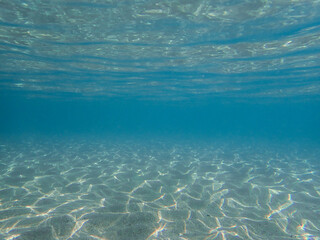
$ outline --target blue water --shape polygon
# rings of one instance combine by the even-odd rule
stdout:
[[[0,6],[0,239],[199,239],[320,239],[319,205],[320,201],[320,16],[320,1],[235,1],[185,0],[153,1],[135,0],[129,1],[99,0],[89,1],[1,0]]]

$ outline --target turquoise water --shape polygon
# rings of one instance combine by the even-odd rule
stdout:
[[[304,1],[221,1],[199,0],[144,1],[140,0],[125,1],[101,0],[87,1],[1,0],[0,8],[0,239],[13,240],[119,239],[123,240],[160,239],[320,239],[320,173],[320,1]]]

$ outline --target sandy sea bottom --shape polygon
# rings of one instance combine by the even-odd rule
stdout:
[[[226,141],[195,142],[171,141],[137,141],[133,140],[117,141],[78,139],[42,141],[28,138],[20,141],[2,140],[0,148],[0,239],[34,240],[69,239],[93,240],[100,239],[124,240],[157,239],[320,239],[320,199],[319,148],[310,145],[288,144],[282,145],[252,142],[248,143],[233,143]]]

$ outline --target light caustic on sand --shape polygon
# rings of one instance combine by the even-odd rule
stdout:
[[[3,144],[1,146],[1,154],[5,157],[1,160],[0,215],[0,239],[30,239],[35,236],[42,236],[47,239],[189,239],[230,239],[237,237],[244,239],[317,239],[320,235],[319,209],[320,201],[320,186],[319,167],[312,161],[318,153],[304,157],[266,147],[256,150],[235,145],[227,148],[223,145],[202,146],[177,144],[174,148],[169,144],[161,143],[150,146],[136,143],[126,144],[95,143],[87,144],[74,142],[55,146],[37,143],[27,144],[25,149]]]

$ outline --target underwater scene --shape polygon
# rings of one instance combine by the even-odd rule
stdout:
[[[288,240],[293,239],[320,240],[320,0],[314,0],[147,0],[0,0],[0,240],[188,240]]]

